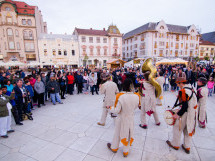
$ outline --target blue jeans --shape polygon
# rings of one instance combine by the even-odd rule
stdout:
[[[61,103],[61,101],[59,93],[52,93],[50,94],[51,98],[53,104],[56,104],[56,101],[60,103]]]
[[[168,91],[169,89],[169,84],[164,84],[163,88],[164,86],[164,91]]]
[[[208,96],[212,96],[213,90],[213,89],[208,88],[209,94],[208,92]]]

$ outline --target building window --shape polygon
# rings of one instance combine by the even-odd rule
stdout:
[[[97,48],[97,55],[100,55],[100,48]]]
[[[68,51],[64,50],[64,56],[67,56],[67,52]]]
[[[89,37],[89,43],[93,43],[93,37]]]
[[[157,42],[154,43],[154,48],[157,48]]]
[[[161,46],[165,46],[165,42],[161,42],[160,40],[159,45]]]
[[[130,47],[130,50],[132,50],[132,44]]]
[[[86,42],[86,37],[84,36],[81,37],[82,41],[82,42]]]
[[[32,24],[32,23],[31,19],[28,19],[27,22],[30,27]]]
[[[174,48],[179,49],[179,43],[176,43],[176,47]]]
[[[18,30],[15,30],[16,37],[19,37],[19,33]]]
[[[22,49],[20,48],[20,44],[21,43],[17,42],[17,50],[18,50]]]
[[[137,41],[137,35],[135,38],[135,41]]]
[[[34,39],[33,32],[30,30],[24,30],[23,32],[23,36],[25,40],[33,40]]]
[[[9,49],[13,49],[11,50],[15,49],[15,45],[13,41],[10,41],[9,44]]]
[[[9,36],[13,36],[13,30],[10,28],[8,28],[7,31],[7,35]]]
[[[3,54],[0,54],[0,60],[3,60]]]
[[[103,38],[103,43],[107,43],[107,38]]]
[[[117,38],[114,38],[114,44],[117,44]]]
[[[22,19],[22,25],[26,25],[26,19]]]
[[[100,43],[100,37],[97,37],[96,39],[97,43]]]
[[[183,43],[181,43],[181,48],[183,48]]]
[[[136,44],[135,43],[134,48],[137,48],[139,46]]]
[[[7,7],[6,6],[5,11],[11,11],[11,8],[9,7]]]
[[[90,48],[90,54],[92,57],[93,53],[93,48]]]
[[[7,17],[6,19],[8,24],[9,22],[11,25],[12,21],[12,17]]]
[[[58,55],[61,55],[61,50],[58,50]]]
[[[56,50],[54,48],[52,52],[54,57],[55,55],[56,57]]]
[[[47,53],[47,49],[44,49],[44,56],[45,56],[49,55]]]
[[[86,55],[86,50],[87,49],[83,48],[83,55]]]
[[[30,42],[25,42],[25,51],[28,52],[34,52],[35,50],[34,43]]]
[[[104,49],[104,54],[106,57],[107,53],[107,49]]]
[[[75,56],[75,50],[72,50],[72,56]]]
[[[107,61],[108,60],[103,60],[103,66],[108,66],[106,65]]]

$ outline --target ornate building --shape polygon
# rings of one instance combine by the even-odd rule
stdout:
[[[41,11],[35,6],[31,6],[23,2],[9,0],[0,1],[0,59],[6,62],[10,60],[17,60],[26,63],[32,61],[39,61],[38,48],[38,35],[41,33],[47,33],[47,27],[45,22],[43,22]]]
[[[142,26],[127,33],[123,37],[123,59],[126,60],[137,58],[137,57],[142,58],[153,57],[156,61],[164,57],[169,58],[178,57],[189,60],[190,58],[198,56],[199,48],[199,40],[200,36],[195,26],[194,25],[188,26],[182,26],[166,24],[164,21],[161,21],[157,23],[148,23]]]
[[[200,59],[204,59],[206,57],[210,58],[208,59],[213,59],[215,55],[215,44],[211,42],[202,40],[200,40],[199,49],[199,54],[200,52],[199,57]]]
[[[51,34],[41,34],[38,41],[39,47],[40,63],[43,65],[58,65],[56,66],[66,65],[76,67],[79,65],[79,53],[78,42],[77,38],[73,35]]]
[[[98,67],[106,66],[107,61],[111,59],[118,58],[120,58],[122,54],[122,35],[117,27],[113,25],[110,25],[106,31],[105,28],[102,30],[87,29],[83,29],[75,28],[73,35],[76,35],[78,39],[79,45],[80,56],[79,59],[79,63],[81,66],[94,65]]]

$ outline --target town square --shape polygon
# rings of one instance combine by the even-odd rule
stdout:
[[[215,96],[215,28],[211,20],[215,16],[214,4],[213,0],[202,1],[198,0],[182,1],[170,0],[140,0],[128,1],[110,0],[102,1],[98,0],[86,1],[64,0],[60,1],[48,0],[44,1],[40,0],[0,0],[0,161],[119,161],[123,160],[144,161],[215,161],[215,114],[214,110]]]

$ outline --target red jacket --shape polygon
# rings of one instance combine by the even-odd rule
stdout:
[[[74,76],[73,75],[69,75],[67,76],[68,80],[68,84],[73,84],[74,82]]]

